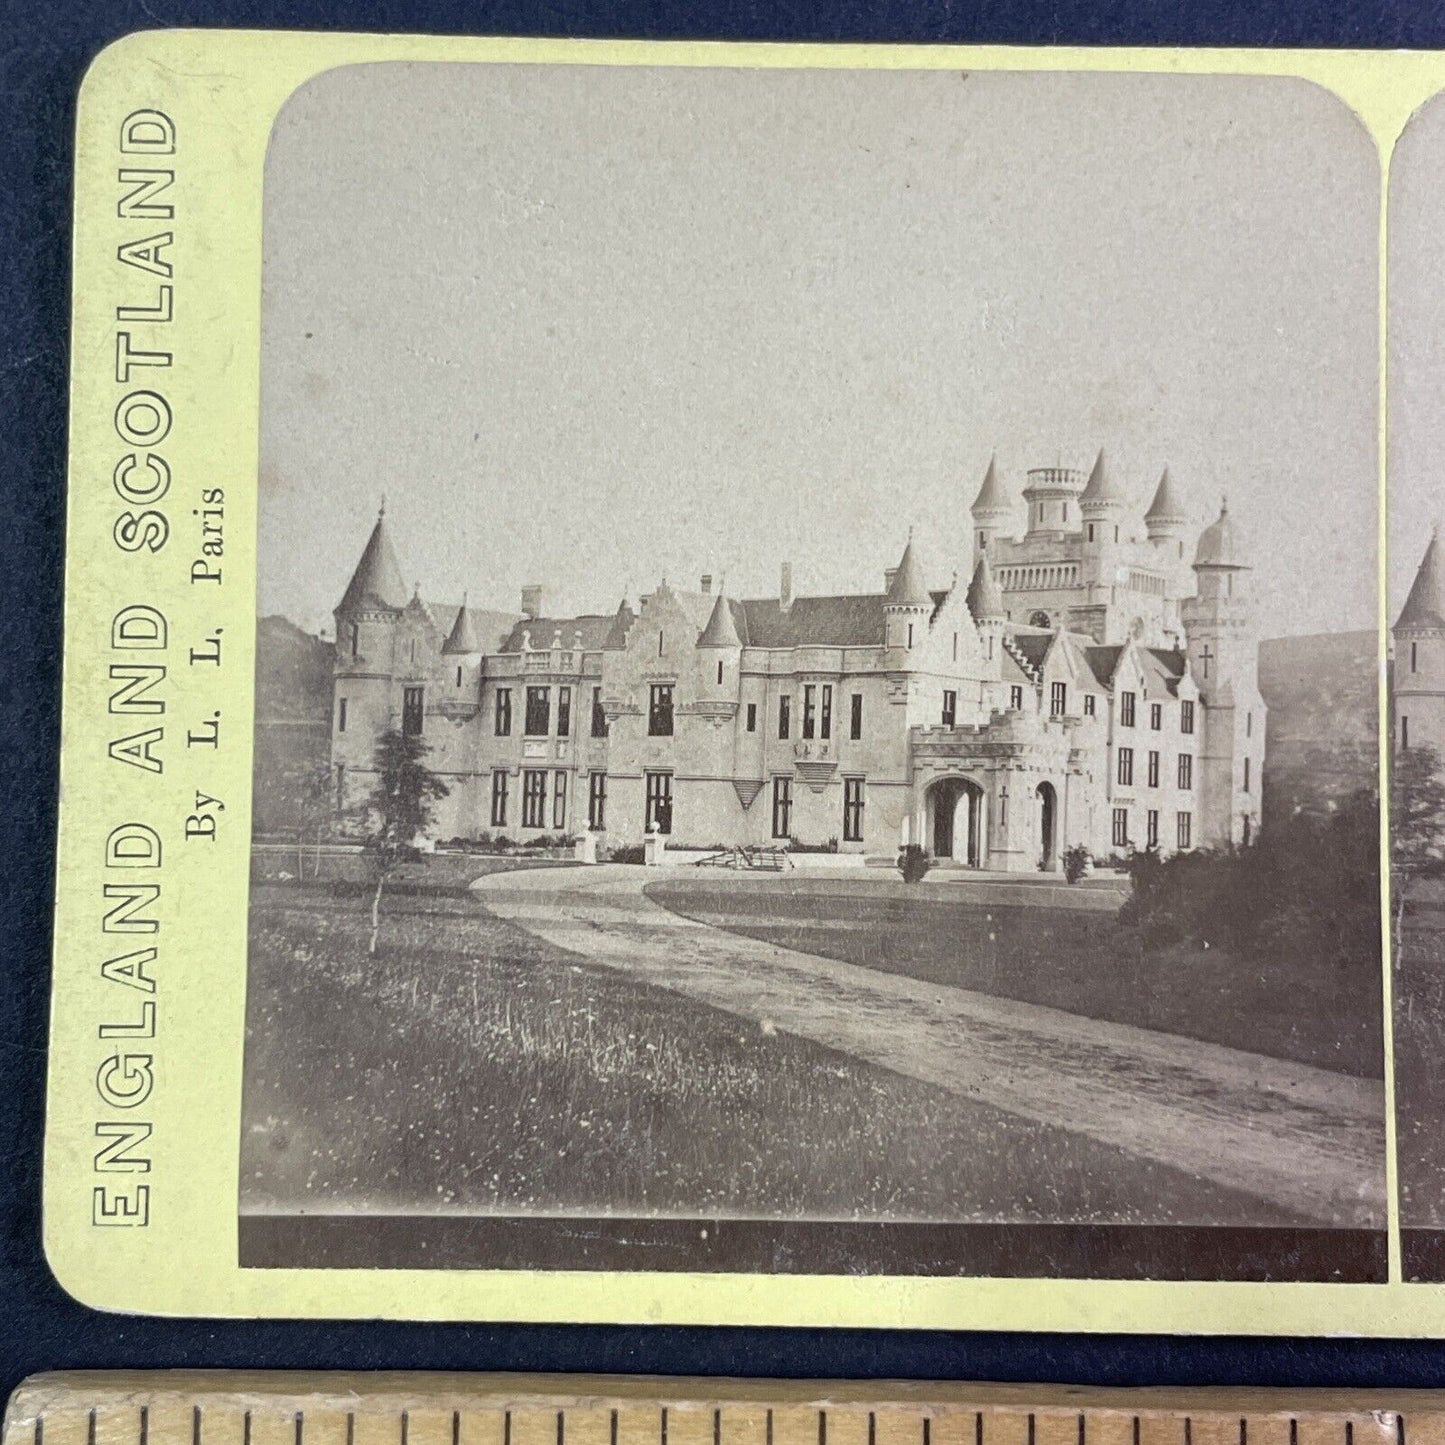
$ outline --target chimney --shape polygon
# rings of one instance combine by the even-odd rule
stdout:
[[[884,590],[885,594],[890,591],[898,569],[895,567],[885,569],[884,576]]]
[[[711,574],[702,574],[700,581],[701,592],[705,595],[711,595],[713,578]]]
[[[786,561],[781,564],[780,579],[780,607],[784,612],[790,609],[793,599],[792,572],[791,563]]]
[[[532,620],[542,615],[543,610],[544,588],[542,584],[527,584],[521,590],[520,610],[525,618]]]

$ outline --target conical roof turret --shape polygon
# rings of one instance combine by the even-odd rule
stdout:
[[[719,590],[710,618],[697,643],[699,648],[741,648],[741,640],[737,630],[731,607],[724,593]]]
[[[442,654],[447,655],[478,654],[483,651],[472,624],[467,595],[465,593],[450,632],[442,648]]]
[[[932,599],[925,582],[923,571],[914,550],[911,532],[905,550],[887,591],[886,602],[888,606],[920,606],[931,605]]]
[[[1445,630],[1445,589],[1442,585],[1437,532],[1433,533],[1403,608],[1395,625],[1395,632],[1413,630]]]
[[[1101,447],[1079,500],[1080,510],[1118,505],[1125,501],[1125,497],[1118,487],[1111,469],[1107,465],[1104,451]]]
[[[1001,590],[996,583],[986,553],[980,555],[966,593],[966,604],[975,621],[1004,618],[1005,611]]]
[[[336,610],[342,612],[378,607],[400,612],[407,606],[408,595],[385,522],[385,506],[383,502],[376,523],[349,584]]]
[[[1012,510],[1012,505],[997,477],[996,458],[991,457],[983,482],[978,493],[971,506],[971,512],[976,517],[983,514],[1007,512]]]
[[[1178,496],[1167,465],[1161,475],[1155,494],[1145,515],[1146,524],[1156,528],[1162,525],[1182,523],[1188,520],[1188,513]]]
[[[621,601],[602,646],[607,650],[622,650],[626,647],[627,637],[636,617],[626,598]]]

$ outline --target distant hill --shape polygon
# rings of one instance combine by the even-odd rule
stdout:
[[[1373,630],[1270,639],[1260,643],[1258,684],[1269,711],[1262,787],[1264,817],[1319,809],[1361,788],[1378,789],[1378,682],[1377,635]]]
[[[256,724],[253,775],[253,835],[293,833],[297,825],[296,790],[303,780],[329,765],[334,645],[306,632],[280,615],[258,619],[256,643]]]

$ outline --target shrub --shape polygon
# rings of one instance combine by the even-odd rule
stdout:
[[[926,876],[932,865],[932,859],[925,848],[917,844],[908,844],[900,850],[897,865],[904,881],[910,884],[918,883]]]
[[[1093,858],[1090,852],[1083,844],[1075,844],[1066,849],[1062,856],[1063,873],[1067,883],[1074,884],[1080,881],[1088,871]]]
[[[643,844],[634,844],[615,847],[608,852],[606,861],[623,864],[643,864],[645,860],[645,848]]]
[[[836,854],[838,850],[838,838],[834,835],[825,842],[817,844],[805,844],[794,838],[789,840],[787,845],[788,851],[801,854]]]

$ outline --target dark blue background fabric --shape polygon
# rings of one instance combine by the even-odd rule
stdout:
[[[76,88],[90,58],[112,39],[131,30],[172,26],[254,27],[635,38],[1445,48],[1445,3],[1324,3],[1320,0],[1054,0],[1033,5],[1000,0],[750,0],[493,0],[77,0],[56,4],[4,0],[0,8],[0,98],[5,106],[0,156],[0,250],[6,266],[0,317],[0,675],[4,691],[0,770],[0,1113],[5,1151],[0,1157],[0,1391],[41,1369],[206,1367],[391,1368],[994,1379],[1111,1384],[1445,1385],[1445,1347],[1427,1343],[999,1335],[995,1334],[175,1321],[97,1314],[69,1301],[49,1275],[40,1246],[40,1173],[57,774],[72,136]]]

